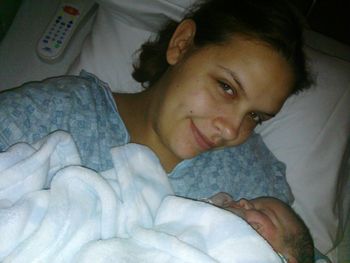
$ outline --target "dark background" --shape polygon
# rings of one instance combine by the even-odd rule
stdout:
[[[307,21],[310,28],[315,31],[335,39],[346,44],[350,45],[350,0],[288,0],[296,5],[299,10],[303,13]]]
[[[315,31],[335,39],[346,44],[350,45],[350,0],[288,0],[291,2],[303,13],[306,18],[310,28]],[[0,0],[0,40],[5,34],[22,0]]]

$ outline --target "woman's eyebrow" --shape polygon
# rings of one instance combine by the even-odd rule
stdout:
[[[241,81],[240,81],[238,76],[230,69],[221,65],[218,65],[218,67],[226,72],[238,86],[239,88],[242,92],[244,96],[247,96],[244,86]],[[260,114],[265,115],[270,118],[272,118],[276,116],[276,113],[264,112],[259,112]]]
[[[231,77],[233,81],[237,83],[238,87],[241,89],[244,94],[245,95],[246,95],[244,87],[236,74],[230,69],[221,65],[218,65],[219,68],[223,70]]]

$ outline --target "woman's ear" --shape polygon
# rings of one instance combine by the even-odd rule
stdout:
[[[178,25],[170,40],[166,54],[166,58],[168,63],[171,65],[175,65],[184,55],[190,48],[192,46],[195,33],[196,29],[196,25],[194,21],[190,19],[185,19]]]

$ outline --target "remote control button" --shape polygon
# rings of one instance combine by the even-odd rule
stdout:
[[[77,16],[80,15],[79,10],[75,8],[72,6],[67,5],[63,7],[64,12],[65,12],[73,16]]]
[[[48,51],[46,52],[52,53],[52,49],[48,47],[44,47],[43,50]]]

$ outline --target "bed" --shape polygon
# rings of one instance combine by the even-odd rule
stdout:
[[[309,90],[289,99],[278,116],[257,129],[262,136],[266,144],[276,157],[287,165],[287,179],[295,198],[293,206],[305,221],[311,230],[317,249],[330,258],[332,262],[350,262],[350,230],[349,222],[350,202],[350,87],[350,47],[313,31],[307,31],[305,51],[310,60],[310,65],[316,77],[316,84]],[[78,74],[82,68],[93,73],[113,87],[118,87],[118,91],[135,92],[141,89],[130,77],[133,55],[139,44],[153,35],[167,17],[179,20],[186,7],[194,0],[159,0],[150,2],[138,0],[131,4],[129,1],[99,0],[99,7],[95,14],[89,17],[74,36],[62,58],[52,63],[43,62],[36,53],[36,46],[38,41],[59,4],[59,0],[23,0],[14,21],[0,44],[0,90],[18,86],[24,82],[65,74]],[[121,68],[117,65],[128,65]]]

